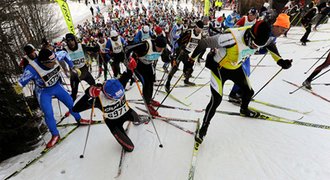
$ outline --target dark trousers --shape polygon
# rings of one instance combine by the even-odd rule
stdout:
[[[222,100],[223,94],[222,90],[224,84],[227,80],[231,80],[241,88],[242,92],[242,100],[241,109],[247,109],[252,97],[254,92],[250,85],[249,86],[248,78],[245,74],[241,65],[238,69],[232,70],[223,68],[219,68],[218,62],[217,64],[210,55],[207,59],[207,67],[212,71],[211,90],[211,95],[212,93],[211,99],[206,108],[205,114],[203,119],[203,123],[200,132],[200,136],[205,136],[206,132],[211,120],[215,114],[217,108],[220,104]],[[212,85],[212,84],[220,81],[220,84]],[[213,86],[217,86],[216,90]]]
[[[136,119],[139,118],[137,114],[134,110],[130,109],[128,112],[118,119],[105,119],[105,122],[108,127],[110,131],[113,135],[117,141],[123,148],[125,151],[132,152],[134,149],[134,145],[131,140],[127,135],[123,127],[123,124],[127,121],[140,121]]]
[[[73,100],[74,102],[77,96],[79,83],[82,80],[86,81],[89,85],[94,85],[95,83],[95,81],[91,74],[88,70],[88,68],[85,64],[83,67],[79,69],[81,72],[81,73],[80,77],[76,76],[78,75],[76,74],[71,73],[70,80],[72,92],[71,91],[71,96]]]
[[[311,32],[312,23],[311,25],[311,23],[307,23],[303,25],[305,26],[304,27],[306,31],[302,38],[299,40],[302,42],[307,42],[308,37]]]

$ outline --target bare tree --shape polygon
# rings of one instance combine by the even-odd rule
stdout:
[[[13,83],[16,83],[18,78],[22,71],[18,64],[23,55],[22,47],[28,43],[34,44],[37,48],[43,38],[53,39],[57,35],[60,28],[56,24],[57,19],[49,4],[39,0],[2,0],[0,4],[0,91],[0,161],[17,154],[31,149],[33,144],[37,143],[40,139],[41,131],[46,131],[43,125],[40,132],[40,126],[42,119],[38,109],[38,104],[34,97],[25,97],[21,95],[17,95],[12,87]],[[32,113],[29,112],[31,108]]]

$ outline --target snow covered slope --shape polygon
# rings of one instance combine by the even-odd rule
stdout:
[[[195,176],[195,180],[242,179],[310,179],[327,180],[330,176],[330,130],[253,119],[216,113],[211,122],[208,133],[199,149]],[[116,178],[120,159],[121,148],[107,128],[105,124],[92,125],[84,159],[80,159],[86,137],[87,127],[79,127],[61,143],[43,157],[11,179],[31,179],[35,180],[52,179],[77,179],[82,180],[97,179],[175,180],[187,179],[192,155],[194,136],[160,120],[153,120],[164,148],[160,148],[155,132],[151,123],[138,126],[131,125],[128,134],[135,145],[135,150],[131,153],[126,153],[122,166],[122,174]],[[296,119],[303,117],[300,121],[326,125],[330,125],[330,103],[311,94],[302,89],[293,94],[288,93],[296,88],[281,79],[292,81],[300,85],[311,72],[304,74],[309,67],[330,48],[330,24],[319,26],[319,31],[311,33],[309,39],[313,41],[304,46],[297,43],[304,32],[303,27],[292,27],[287,38],[280,37],[277,42],[278,49],[283,58],[293,59],[293,65],[290,69],[281,71],[279,75],[255,97],[255,99],[302,111],[312,111],[307,114],[292,112],[251,102],[251,106],[263,111],[287,118]],[[185,108],[198,109],[205,108],[210,98],[209,86],[206,86],[189,98],[185,98],[199,87],[177,88],[172,91],[173,95],[191,105]],[[251,75],[250,79],[253,89],[257,92],[280,68],[268,54]],[[0,179],[5,178],[36,155],[40,148],[35,151],[9,159],[1,163]],[[160,108],[159,113],[164,116],[194,119],[203,118],[204,113]],[[330,99],[329,87],[324,85],[313,85],[313,91]],[[218,110],[239,112],[239,107],[227,102],[225,97]],[[201,84],[209,82],[210,73],[206,68],[195,82]],[[127,93],[127,99],[141,99],[135,84]],[[196,123],[173,122],[184,128],[194,131]],[[314,83],[328,83],[330,72],[317,79]],[[181,107],[185,106],[168,97],[164,104]],[[251,58],[252,66],[256,65],[263,55],[256,55]],[[224,94],[228,94],[233,83],[229,81],[224,85]],[[193,76],[197,75],[205,64],[195,65]],[[136,107],[145,108],[141,104],[129,103],[134,109],[142,114]],[[63,137],[72,127],[60,128]],[[161,101],[165,96],[160,92],[155,99]],[[85,111],[82,116],[89,118],[91,111]],[[101,119],[100,111],[96,111],[95,119]],[[72,122],[74,118],[70,117],[63,123]],[[158,80],[162,75],[162,71],[157,71]],[[54,110],[59,107],[54,99]],[[162,63],[158,63],[158,68],[161,69]],[[176,75],[179,76],[182,71],[178,71]],[[172,84],[177,80],[173,77]],[[322,64],[322,59],[317,65]],[[178,83],[183,85],[183,80]],[[51,137],[45,137],[47,141]]]

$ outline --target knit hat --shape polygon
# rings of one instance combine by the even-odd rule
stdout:
[[[27,45],[23,47],[25,48],[23,48],[25,53],[27,54],[31,54],[35,49],[33,45],[31,44],[27,44]]]
[[[204,27],[204,23],[200,20],[196,22],[196,26],[199,28],[203,28]]]
[[[248,13],[254,15],[258,14],[257,13],[257,11],[254,7],[250,9]]]
[[[56,56],[55,55],[51,50],[47,49],[42,49],[42,51],[41,49],[39,53],[38,60],[41,62],[47,62],[52,61],[54,60]]]
[[[65,38],[67,41],[71,40],[75,40],[75,36],[71,33],[67,33],[65,36]]]
[[[286,29],[290,28],[290,18],[287,14],[283,13],[280,13],[276,19],[275,24],[274,22],[273,26],[279,26],[284,28],[288,28]]]
[[[111,30],[110,35],[111,39],[113,37],[117,37],[118,36],[118,32],[115,30]]]
[[[219,16],[217,19],[218,22],[221,22],[225,19],[221,16]]]
[[[268,24],[264,21],[258,21],[251,27],[250,32],[250,34],[255,44],[259,46],[262,46],[266,44],[269,38],[271,32],[271,28],[269,24]]]
[[[158,26],[157,25],[154,29],[154,30],[156,33],[158,35],[162,33],[162,28]]]
[[[164,37],[158,36],[155,40],[155,45],[160,48],[165,48],[166,46],[166,39]]]
[[[148,33],[150,30],[149,26],[148,25],[144,25],[142,29],[144,33]]]

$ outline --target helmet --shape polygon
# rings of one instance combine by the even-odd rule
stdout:
[[[35,49],[35,47],[31,44],[27,44],[27,45],[23,47],[25,48],[23,48],[25,53],[27,54],[31,54]]]
[[[111,30],[110,35],[111,38],[114,37],[118,36],[118,32],[114,30]]]
[[[123,97],[125,92],[125,91],[122,85],[119,81],[120,80],[114,79],[110,79],[106,81],[103,86],[103,91],[107,98],[108,97],[110,99],[115,99],[117,100]]]
[[[270,25],[264,21],[260,20],[262,21],[257,21],[251,28],[249,33],[252,38],[252,39],[256,45],[261,46],[265,45],[270,37],[271,29]]]

